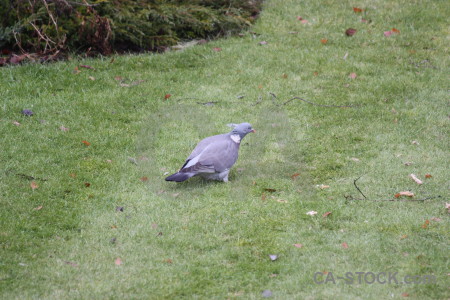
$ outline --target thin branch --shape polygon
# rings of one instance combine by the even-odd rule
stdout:
[[[365,196],[357,185],[356,183],[358,179],[359,180],[362,176],[361,176],[359,177],[358,178],[354,180],[354,185],[356,188],[364,198],[365,199],[367,199],[367,197]]]
[[[378,202],[382,201],[397,202],[421,202],[437,198],[441,198],[441,196],[440,195],[436,196],[434,196],[418,199],[370,199],[364,198],[366,199],[360,198],[355,198],[350,195],[344,195],[345,199],[350,200],[364,200]]]
[[[304,99],[299,97],[294,97],[290,99],[283,103],[281,104],[284,105],[285,105],[289,103],[294,100],[300,100],[312,105],[323,107],[328,107],[345,108],[353,108],[358,107],[360,106],[346,105],[324,105],[315,103]]]

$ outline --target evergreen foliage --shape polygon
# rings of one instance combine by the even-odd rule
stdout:
[[[46,55],[52,55],[65,52],[85,52],[89,54],[109,54],[115,51],[155,51],[162,50],[182,40],[213,37],[236,33],[248,27],[259,13],[262,0],[239,1],[235,0],[94,0],[0,0],[0,48],[5,55],[14,52],[27,53],[31,52]]]

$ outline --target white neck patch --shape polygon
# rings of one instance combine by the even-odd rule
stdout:
[[[233,141],[238,144],[240,143],[241,139],[239,135],[238,134],[234,134],[230,136]]]

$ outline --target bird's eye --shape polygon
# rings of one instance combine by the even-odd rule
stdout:
[[[248,130],[251,130],[251,127],[248,127]]]

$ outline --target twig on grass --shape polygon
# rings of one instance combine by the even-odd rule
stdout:
[[[285,105],[289,103],[294,100],[300,100],[312,105],[323,107],[327,107],[344,108],[354,108],[359,107],[361,106],[349,105],[328,105],[318,104],[304,99],[299,97],[294,97],[288,100],[281,104],[284,105]]]
[[[364,200],[378,202],[384,201],[397,202],[401,201],[406,202],[415,201],[424,202],[424,201],[433,199],[437,198],[441,198],[441,196],[440,195],[436,196],[434,196],[418,199],[376,199],[370,199],[364,198],[366,199],[360,198],[354,198],[353,196],[349,195],[344,195],[345,199],[348,200]]]
[[[356,188],[364,198],[364,199],[368,199],[367,198],[362,192],[358,186],[357,187],[356,181],[360,179],[362,176],[358,177],[358,178],[354,180],[354,185]]]

